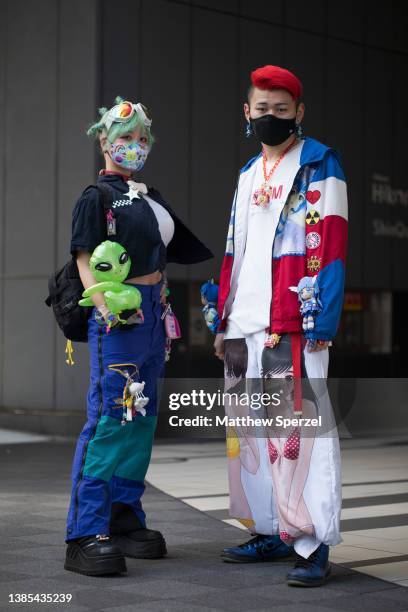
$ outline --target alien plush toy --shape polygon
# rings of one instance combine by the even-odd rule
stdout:
[[[218,285],[215,284],[213,279],[211,279],[203,284],[200,289],[201,295],[201,301],[203,305],[202,310],[206,324],[212,333],[216,333],[219,325],[219,318],[217,310],[218,292]]]
[[[90,269],[98,283],[84,290],[83,297],[79,302],[79,306],[93,306],[92,295],[99,292],[103,292],[107,306],[110,312],[107,323],[107,332],[109,332],[112,326],[117,322],[125,324],[129,322],[120,318],[120,313],[126,310],[134,310],[143,320],[140,308],[142,299],[140,291],[134,286],[123,284],[129,273],[131,262],[130,258],[123,246],[116,242],[105,241],[95,248],[89,262]]]
[[[319,288],[317,280],[317,276],[312,277],[304,276],[299,282],[297,287],[292,286],[288,288],[291,290],[298,293],[298,299],[301,304],[300,309],[300,313],[303,317],[302,327],[305,332],[313,330],[315,325],[314,321],[315,317],[322,309],[322,304],[319,298]]]

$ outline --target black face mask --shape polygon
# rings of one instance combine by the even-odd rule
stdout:
[[[255,119],[250,119],[251,126],[255,134],[260,141],[266,145],[273,146],[281,144],[296,132],[296,117],[288,119],[278,118],[271,114],[267,114]]]

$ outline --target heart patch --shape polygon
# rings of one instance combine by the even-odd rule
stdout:
[[[307,201],[311,203],[311,204],[315,204],[320,198],[321,196],[321,192],[318,190],[309,190],[308,192],[307,190],[306,197]]]

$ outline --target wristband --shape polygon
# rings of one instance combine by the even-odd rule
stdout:
[[[167,273],[164,269],[161,274],[162,274],[162,278],[161,280],[164,286],[167,287],[168,285]]]
[[[103,303],[102,305],[98,307],[99,312],[100,312],[103,317],[107,316],[109,313],[110,312],[106,304],[107,303]]]

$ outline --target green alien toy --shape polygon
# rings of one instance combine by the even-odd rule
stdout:
[[[116,242],[109,241],[105,241],[95,248],[90,259],[89,265],[91,271],[98,282],[85,290],[82,295],[84,299],[82,299],[78,302],[80,306],[94,306],[91,296],[99,292],[103,292],[105,297],[106,305],[114,317],[107,322],[107,330],[109,331],[113,324],[118,321],[125,324],[128,322],[120,318],[120,313],[126,310],[130,310],[139,311],[142,300],[141,293],[137,288],[130,285],[123,284],[123,281],[127,278],[131,264],[130,258],[123,246]]]

